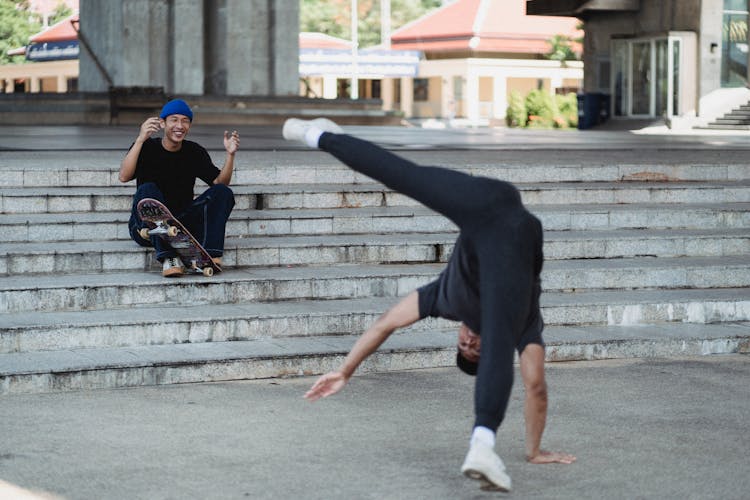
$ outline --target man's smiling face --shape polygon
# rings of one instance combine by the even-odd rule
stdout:
[[[189,117],[179,114],[173,114],[166,117],[163,121],[162,126],[164,129],[164,141],[170,146],[175,147],[179,147],[189,131],[191,124]]]

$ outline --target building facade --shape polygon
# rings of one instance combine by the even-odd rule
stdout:
[[[395,80],[391,93],[394,105],[408,117],[419,118],[465,119],[472,125],[504,122],[510,93],[516,90],[524,94],[533,89],[544,89],[552,93],[575,92],[582,86],[583,63],[579,61],[563,61],[551,60],[546,56],[551,50],[550,40],[556,36],[563,36],[573,40],[583,35],[577,28],[578,19],[530,16],[525,13],[525,0],[455,0],[394,32],[391,37],[391,45],[394,49],[417,50],[424,54],[417,78]],[[385,82],[384,88],[392,84]]]
[[[578,16],[584,23],[585,36],[583,57],[585,67],[584,90],[588,92],[605,92],[611,94],[611,116],[664,118],[668,123],[698,124],[709,121],[738,105],[750,101],[750,92],[746,87],[748,80],[748,0],[528,0],[527,13],[535,15]]]

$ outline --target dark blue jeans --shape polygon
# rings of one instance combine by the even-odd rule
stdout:
[[[213,257],[219,257],[223,255],[226,223],[234,206],[234,195],[230,188],[222,184],[215,184],[194,200],[192,204],[180,214],[173,214],[208,252]],[[133,201],[129,223],[129,231],[132,239],[141,246],[155,248],[157,260],[161,262],[167,258],[176,257],[176,252],[158,236],[151,236],[150,241],[141,238],[138,231],[146,226],[137,215],[137,203],[144,198],[152,198],[164,202],[164,197],[155,183],[145,183],[137,188]]]

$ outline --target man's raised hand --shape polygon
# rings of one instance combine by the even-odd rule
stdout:
[[[231,136],[225,129],[224,134],[224,139],[223,137],[224,146],[228,154],[234,154],[239,148],[240,141],[238,132],[236,130],[232,131]]]
[[[161,120],[157,117],[150,117],[143,122],[140,129],[139,137],[144,141],[160,130],[161,126]]]

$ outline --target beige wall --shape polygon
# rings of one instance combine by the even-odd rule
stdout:
[[[78,79],[79,64],[77,60],[58,61],[37,62],[24,64],[12,64],[0,66],[0,80],[5,81],[5,92],[9,93],[13,92],[13,82],[17,80],[25,80],[25,92],[67,92],[67,79]]]

